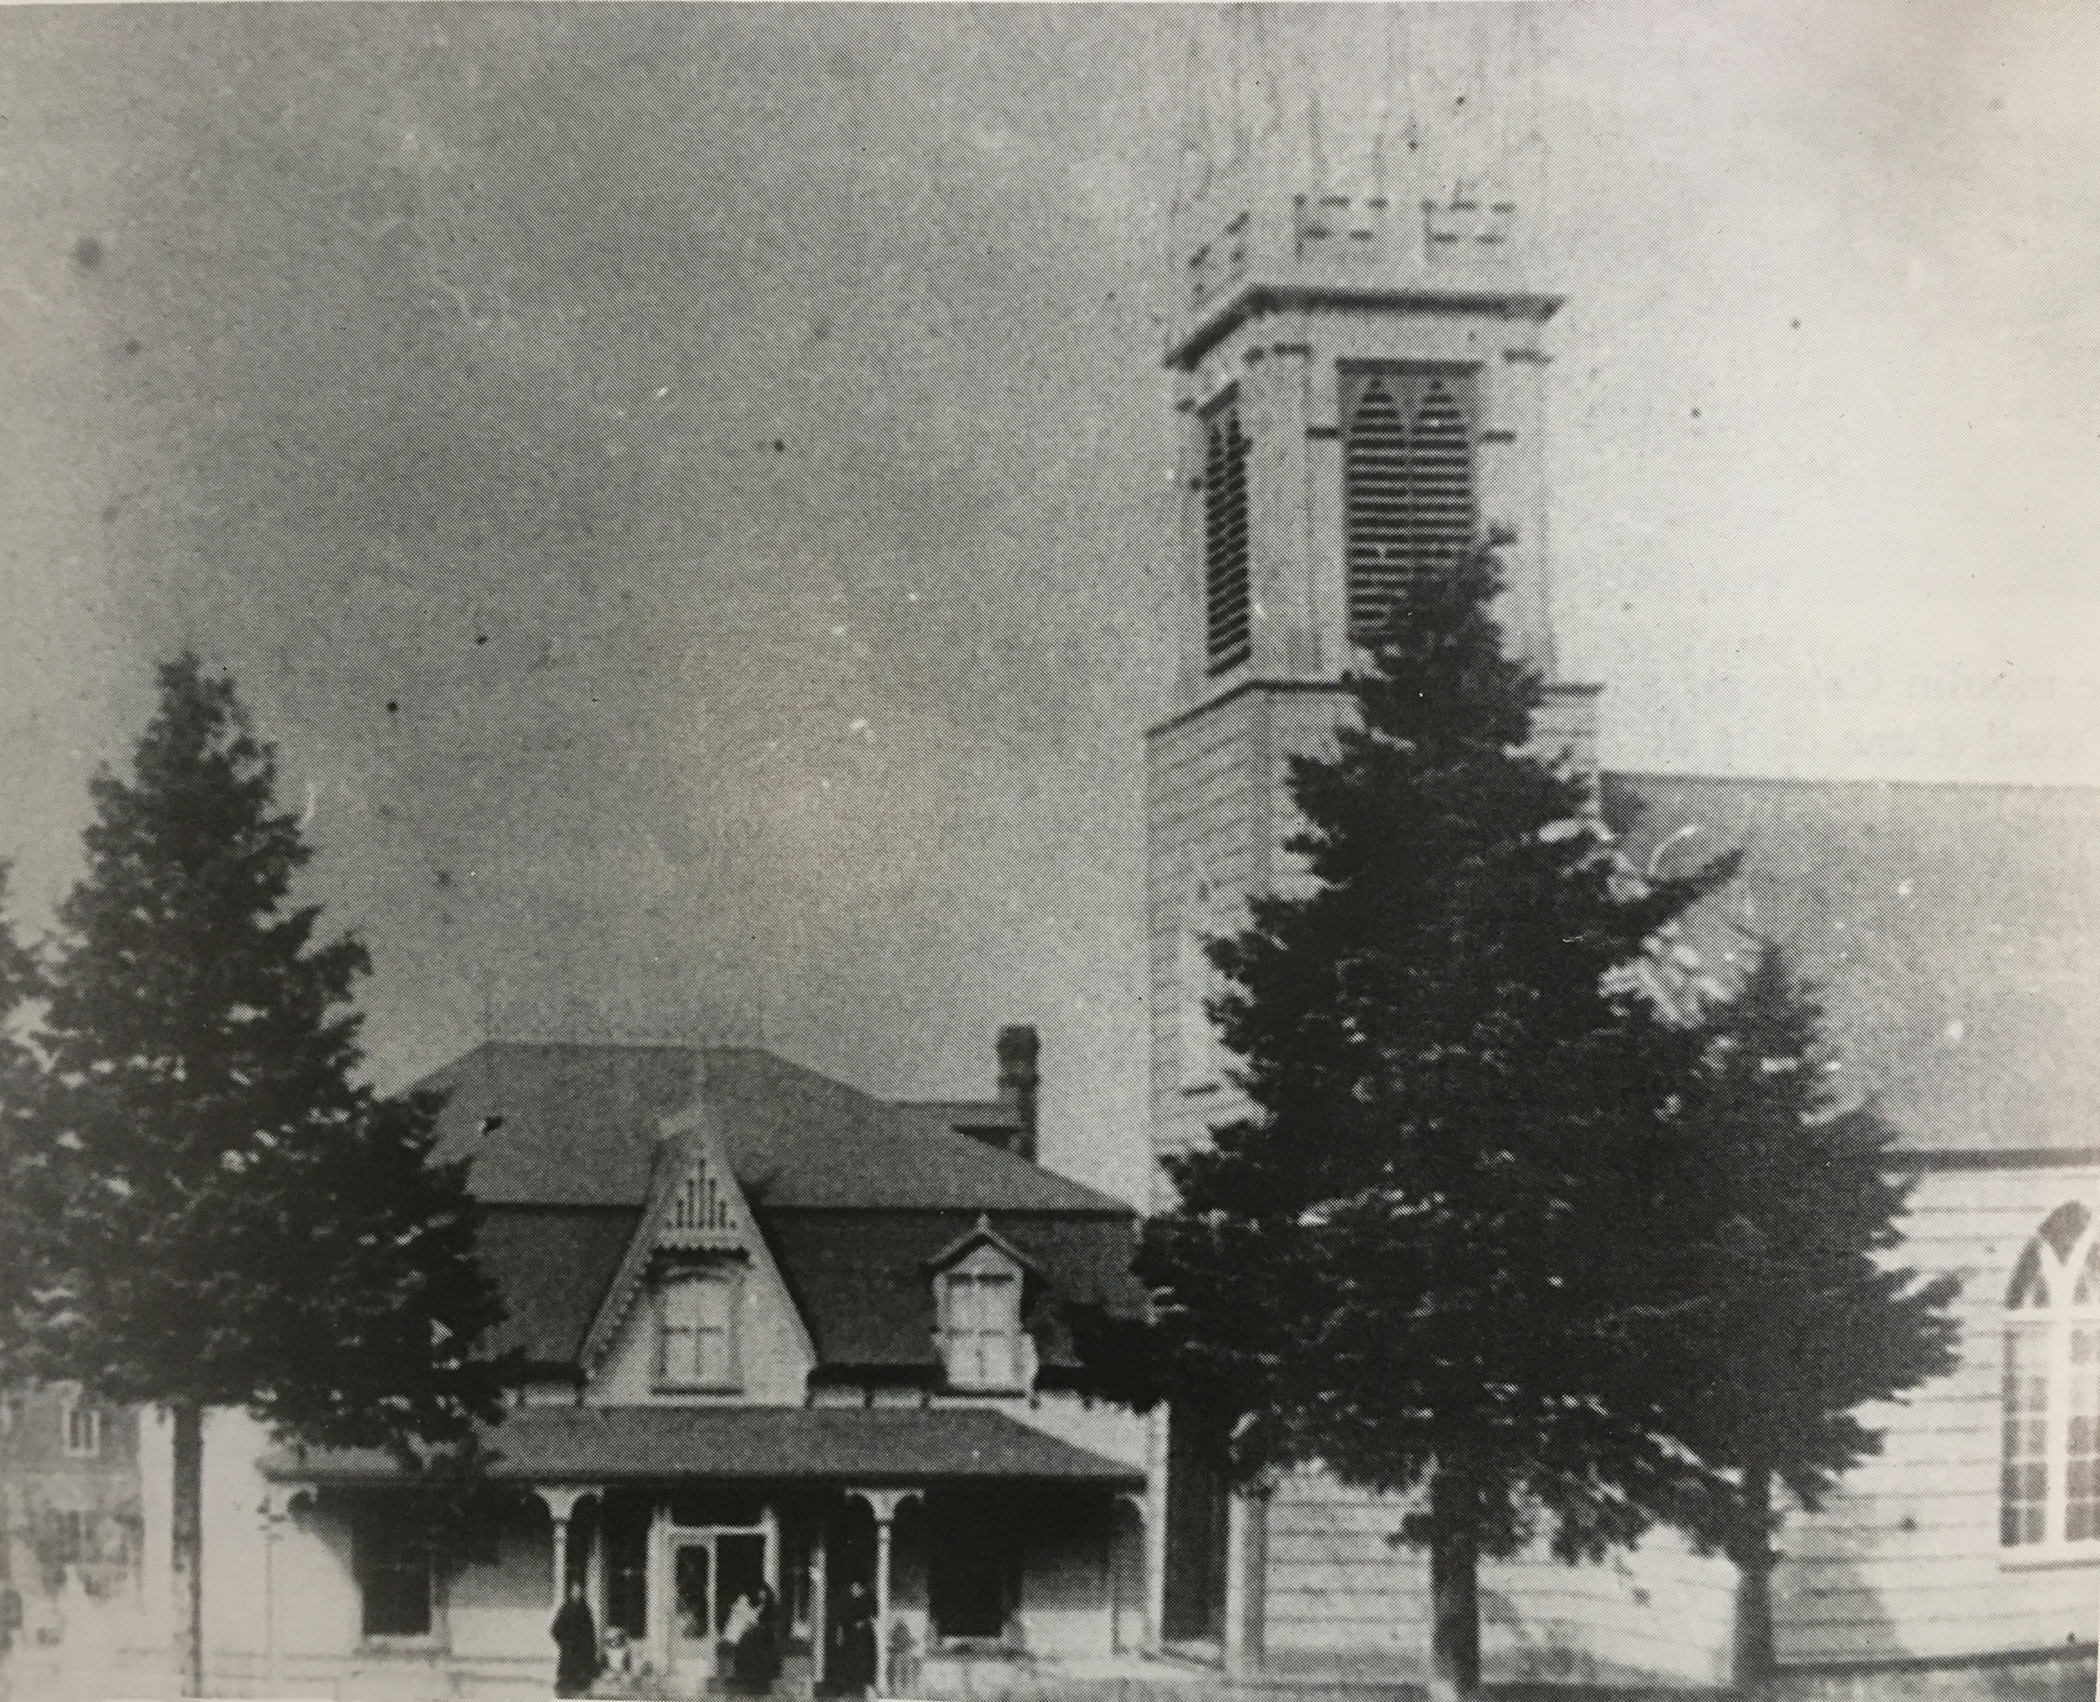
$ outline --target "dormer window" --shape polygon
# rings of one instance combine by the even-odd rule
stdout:
[[[725,1392],[739,1388],[740,1378],[735,1325],[740,1287],[739,1274],[727,1269],[672,1274],[658,1289],[659,1327],[658,1385],[665,1390]]]
[[[953,1273],[948,1278],[948,1370],[951,1382],[981,1389],[1017,1386],[1017,1350],[1020,1333],[1020,1285],[1017,1275],[1009,1272]]]
[[[1036,1370],[1035,1345],[1022,1325],[1025,1270],[1017,1254],[988,1230],[981,1229],[953,1259],[943,1259],[935,1277],[939,1343],[947,1382],[956,1389],[980,1392],[1020,1392],[1032,1387]]]

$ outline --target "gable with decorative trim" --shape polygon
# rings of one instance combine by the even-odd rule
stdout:
[[[667,1123],[655,1163],[650,1196],[631,1244],[586,1338],[582,1356],[586,1400],[598,1404],[732,1400],[764,1405],[799,1405],[816,1359],[809,1334],[729,1166],[703,1103]]]

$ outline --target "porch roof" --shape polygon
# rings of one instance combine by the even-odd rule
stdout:
[[[913,1486],[948,1481],[1001,1481],[1133,1489],[1143,1486],[1143,1471],[1060,1440],[989,1408],[794,1408],[638,1406],[530,1406],[517,1409],[483,1434],[487,1474],[498,1481],[595,1485],[697,1478]],[[388,1454],[377,1450],[280,1449],[264,1457],[261,1470],[272,1480],[327,1485],[413,1481]]]

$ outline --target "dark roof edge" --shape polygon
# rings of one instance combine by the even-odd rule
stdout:
[[[1929,1172],[2100,1168],[2100,1148],[2086,1147],[2057,1148],[1951,1149],[1892,1150],[1884,1154],[1881,1161],[1891,1170]]]
[[[1606,768],[1600,771],[1605,780],[1638,785],[1643,782],[1800,790],[1840,788],[1981,793],[1986,792],[2034,794],[2085,794],[2100,802],[2100,786],[2041,782],[1944,780],[1902,780],[1867,777],[1797,777],[1744,774],[1684,773]]]
[[[974,1203],[951,1205],[921,1204],[890,1206],[880,1205],[774,1205],[754,1200],[752,1210],[761,1217],[801,1215],[907,1216],[988,1214],[995,1219],[1121,1219],[1142,1216],[1139,1208],[1103,1194],[1101,1203],[1063,1206],[1037,1205],[1023,1207],[985,1206]],[[1045,1172],[1054,1179],[1078,1188],[1089,1188],[1057,1172]]]
[[[1778,1664],[1779,1675],[1823,1678],[1864,1677],[1880,1674],[1982,1672],[2061,1663],[2090,1664],[2094,1659],[2093,1643],[2074,1639],[2070,1642],[2025,1649],[1995,1650],[1941,1655],[1876,1657],[1853,1659],[1786,1660]]]

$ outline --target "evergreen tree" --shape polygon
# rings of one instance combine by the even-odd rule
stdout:
[[[354,1078],[361,1060],[350,994],[369,961],[354,938],[315,942],[318,907],[290,903],[291,881],[311,855],[295,818],[274,809],[274,753],[254,737],[231,684],[187,654],[159,671],[160,703],[137,748],[133,776],[96,778],[85,875],[66,902],[44,1037],[52,1065],[42,1131],[59,1207],[35,1333],[40,1362],[114,1400],[159,1403],[173,1419],[176,1610],[187,1687],[202,1693],[200,1471],[207,1409],[244,1407],[290,1436],[325,1446],[385,1446],[410,1459],[419,1445],[459,1439],[498,1408],[502,1368],[472,1353],[501,1306],[475,1259],[476,1222],[462,1167],[429,1164],[437,1104],[428,1096],[384,1101]]]
[[[1422,586],[1377,653],[1378,672],[1352,682],[1358,713],[1332,757],[1293,763],[1304,890],[1253,898],[1246,930],[1211,947],[1228,988],[1211,1008],[1255,1112],[1169,1167],[1179,1205],[1148,1225],[1138,1271],[1155,1290],[1177,1419],[1199,1410],[1234,1476],[1313,1459],[1359,1486],[1426,1493],[1403,1533],[1430,1549],[1437,1689],[1467,1694],[1479,1685],[1477,1563],[1526,1542],[1542,1509],[1558,1551],[1571,1560],[1629,1540],[1703,1475],[1660,1423],[1671,1365],[1684,1363],[1681,1321],[1694,1277],[1681,1214],[1698,1174],[1681,1108],[1700,1067],[1700,1039],[1635,992],[1622,974],[1646,941],[1728,873],[1716,865],[1679,880],[1641,881],[1626,867],[1591,814],[1587,779],[1530,747],[1540,682],[1504,652],[1491,608],[1500,580],[1484,550]]]
[[[39,1208],[36,1122],[40,1081],[39,1062],[23,1032],[45,988],[39,964],[14,931],[8,901],[9,864],[0,860],[0,1389],[33,1375],[35,1366],[23,1347],[38,1271],[37,1250],[47,1217]]]
[[[1801,1509],[1815,1511],[1841,1474],[1878,1450],[1881,1438],[1855,1415],[1861,1404],[1890,1399],[1955,1366],[1956,1326],[1946,1310],[1959,1285],[1952,1275],[1925,1282],[1883,1257],[1901,1242],[1896,1223],[1912,1187],[1885,1164],[1894,1131],[1869,1105],[1842,1106],[1822,1065],[1822,1010],[1774,945],[1766,944],[1735,997],[1711,1013],[1708,1079],[1694,1111],[1709,1166],[1709,1187],[1720,1214],[1710,1236],[1695,1336],[1713,1349],[1707,1373],[1680,1384],[1672,1425],[1726,1480],[1689,1518],[1694,1534],[1725,1551],[1739,1569],[1735,1675],[1738,1689],[1753,1690],[1772,1677],[1771,1577],[1781,1489]]]

